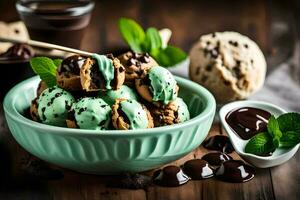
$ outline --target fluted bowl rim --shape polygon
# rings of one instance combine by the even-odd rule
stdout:
[[[149,135],[164,134],[169,133],[176,130],[181,130],[187,127],[191,127],[201,123],[215,113],[216,107],[216,103],[215,99],[211,93],[207,89],[200,85],[192,81],[176,76],[175,78],[179,86],[183,86],[193,92],[202,97],[205,102],[205,106],[202,111],[202,112],[195,116],[191,119],[183,123],[160,127],[157,127],[149,129],[125,130],[87,130],[54,126],[40,123],[27,118],[18,111],[15,106],[15,101],[22,95],[20,91],[30,88],[32,84],[37,84],[40,79],[36,76],[21,82],[15,86],[9,91],[5,97],[3,105],[5,114],[10,116],[13,120],[19,123],[19,126],[25,126],[29,127],[33,129],[38,129],[43,132],[52,133],[50,134],[69,135],[96,136],[103,137],[107,136],[112,137],[124,137],[137,135],[142,136]]]

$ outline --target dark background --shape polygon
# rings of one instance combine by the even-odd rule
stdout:
[[[180,47],[187,51],[191,48],[192,43],[196,41],[202,34],[218,31],[236,31],[246,35],[256,41],[263,50],[271,67],[286,59],[294,50],[294,46],[296,42],[297,28],[297,18],[298,4],[296,0],[287,1],[265,0],[232,0],[228,1],[214,0],[207,1],[195,0],[128,0],[124,1],[112,0],[96,0],[96,5],[92,15],[92,18],[82,42],[82,49],[93,52],[106,52],[124,47],[127,47],[120,36],[117,26],[117,20],[121,17],[129,17],[135,19],[144,27],[153,26],[159,28],[169,27],[173,32],[171,43]],[[0,21],[10,22],[20,20],[14,6],[15,1],[11,0],[0,0]]]

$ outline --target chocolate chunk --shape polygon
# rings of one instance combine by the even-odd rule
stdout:
[[[123,67],[119,67],[119,71],[121,74],[124,70],[125,72],[125,68]]]
[[[116,188],[133,189],[146,189],[150,186],[152,185],[152,181],[151,177],[145,175],[139,174],[124,173],[116,178],[116,179],[107,184],[107,186]]]
[[[55,169],[50,168],[44,161],[38,160],[27,160],[29,161],[25,161],[22,165],[22,170],[28,175],[34,178],[42,179],[47,180],[56,180],[61,179],[65,176],[64,175],[61,170]]]
[[[207,71],[212,71],[213,65],[207,65],[206,68]]]
[[[79,75],[80,73],[80,69],[83,65],[86,58],[83,57],[79,55],[75,55],[68,57],[62,61],[61,65],[58,68],[58,73],[60,74],[68,72],[75,75]]]
[[[3,59],[8,60],[28,60],[34,56],[34,54],[33,52],[28,45],[22,44],[14,44],[14,45],[10,47],[7,51],[1,54],[0,55],[0,59],[3,60]]]
[[[241,72],[241,71],[240,67],[237,66],[233,68],[233,75],[239,79],[243,76]]]
[[[108,54],[107,53],[106,57],[112,60],[114,59],[114,57],[112,53]]]
[[[227,86],[231,85],[231,82],[226,80],[224,80],[224,84]]]
[[[199,67],[201,66],[197,67],[196,71],[196,75],[199,75],[200,73],[200,71],[201,67]]]

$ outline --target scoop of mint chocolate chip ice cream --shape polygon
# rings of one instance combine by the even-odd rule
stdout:
[[[117,99],[121,98],[128,99],[138,100],[138,96],[134,89],[131,88],[125,85],[123,85],[117,90],[111,90],[107,91],[105,95],[101,96],[109,105],[113,105]]]
[[[179,87],[178,89],[177,83],[174,77],[169,70],[168,70],[163,67],[159,66],[155,66],[150,69],[145,77],[141,79],[136,79],[135,85],[137,90],[141,97],[150,102],[156,105],[166,105],[170,102],[175,100],[177,98],[178,92]]]
[[[37,102],[38,106],[38,114],[39,118],[42,122],[43,123],[51,125],[60,126],[66,126],[66,120],[68,111],[70,110],[72,105],[75,101],[74,97],[68,92],[56,86],[53,86],[55,87],[48,88],[43,91],[39,97]]]
[[[81,99],[77,102],[73,104],[72,109],[70,113],[72,119],[68,119],[67,121],[68,127],[73,128],[78,127],[81,129],[100,130],[104,130],[108,128],[110,120],[111,109],[109,105],[103,100],[100,98],[86,97]]]

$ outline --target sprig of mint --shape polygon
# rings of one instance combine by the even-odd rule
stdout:
[[[247,153],[251,153],[257,155],[265,155],[269,153],[274,151],[277,148],[273,145],[272,138],[268,132],[263,132],[256,135],[250,139],[245,148],[245,152]]]
[[[118,24],[120,33],[127,44],[128,44],[132,51],[139,53],[148,53],[157,61],[159,65],[166,67],[174,66],[176,64],[186,59],[188,55],[184,51],[176,47],[168,45],[165,47],[163,47],[162,40],[158,30],[153,27],[147,28],[146,33],[138,23],[131,19],[125,18],[120,18]]]
[[[279,147],[284,148],[291,148],[300,143],[300,113],[285,113],[287,114],[280,115],[277,119],[273,116],[271,116],[268,122],[267,127],[267,132],[260,133],[252,137],[247,144],[245,148],[245,152],[254,154],[259,155],[265,155],[271,152],[275,151],[275,149]]]
[[[280,131],[278,122],[274,116],[272,115],[269,120],[267,126],[267,128],[268,132],[272,138],[272,142],[273,144],[276,148],[279,147],[280,139],[282,136],[282,132]]]
[[[57,67],[61,64],[62,60],[60,59],[53,59],[46,57],[35,57],[31,59],[30,62],[31,67],[36,74],[39,75],[42,80],[46,83],[48,87],[51,87],[56,85],[56,73]]]

